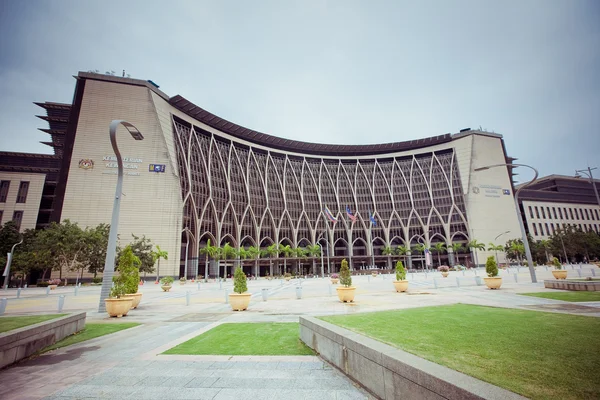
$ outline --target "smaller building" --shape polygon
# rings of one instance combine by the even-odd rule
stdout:
[[[540,178],[520,192],[519,199],[527,231],[534,240],[545,240],[554,234],[557,229],[563,229],[569,225],[586,232],[590,230],[600,234],[600,207],[592,185],[589,179],[578,177],[572,177],[560,175],[552,175]],[[600,180],[594,180],[596,188],[600,187]]]

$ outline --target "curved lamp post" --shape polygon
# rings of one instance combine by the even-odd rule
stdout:
[[[598,193],[592,173],[593,170],[597,169],[597,167],[592,168],[588,167],[587,170],[576,170],[576,177],[582,176],[578,174],[583,174],[588,177],[591,185],[592,185],[597,201],[599,208],[600,206],[600,197]]]
[[[123,180],[123,164],[121,155],[117,146],[116,137],[116,132],[119,125],[123,125],[135,140],[144,140],[143,136],[135,126],[123,120],[113,120],[110,124],[109,130],[111,145],[116,156],[118,168],[118,176],[109,235],[107,250],[103,275],[103,279],[98,310],[101,313],[106,311],[105,305],[105,301],[109,296],[112,285],[112,278],[114,274],[114,267],[116,252],[116,245],[118,229],[118,223]]]
[[[5,277],[4,286],[4,290],[8,290],[8,285],[10,282],[10,270],[12,258],[16,246],[22,244],[24,239],[22,239],[17,243],[12,246],[10,253],[7,254],[7,262],[3,276]]]
[[[537,280],[535,270],[533,264],[531,252],[527,236],[525,230],[524,224],[518,201],[518,196],[521,190],[528,186],[536,180],[538,176],[538,170],[528,165],[522,164],[495,164],[489,166],[481,167],[474,169],[475,172],[480,171],[487,170],[491,168],[498,167],[502,167],[511,166],[516,167],[520,166],[529,168],[533,170],[535,174],[534,178],[530,181],[524,184],[519,188],[515,191],[514,197],[515,207],[519,221],[522,238],[526,254],[529,269],[531,277],[532,283],[537,283]]]

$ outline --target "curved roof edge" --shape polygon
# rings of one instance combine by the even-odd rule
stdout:
[[[452,141],[452,134],[447,134],[421,139],[399,142],[381,144],[359,145],[344,145],[311,143],[282,138],[263,133],[246,128],[221,118],[195,105],[180,95],[169,98],[169,103],[176,108],[191,117],[217,130],[246,141],[280,150],[315,155],[346,156],[377,155],[404,151],[422,148]]]

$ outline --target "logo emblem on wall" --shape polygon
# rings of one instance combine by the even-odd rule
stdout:
[[[509,195],[511,194],[509,189],[503,189],[503,194],[505,195]]]
[[[166,165],[162,164],[149,164],[149,172],[164,173],[166,168]]]
[[[79,162],[79,168],[87,170],[88,169],[93,169],[94,165],[94,161],[91,159],[81,159]]]
[[[472,190],[474,194],[479,194],[480,190],[479,187],[474,186]]]

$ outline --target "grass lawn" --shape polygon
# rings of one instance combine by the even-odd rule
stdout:
[[[113,333],[140,325],[139,323],[86,323],[85,328],[79,332],[73,334],[54,344],[43,349],[41,353],[67,346],[78,343],[98,337]]]
[[[202,355],[314,355],[314,352],[299,339],[299,323],[226,323],[218,326],[163,353],[165,354]]]
[[[600,292],[598,291],[593,292],[587,291],[565,291],[548,292],[526,293],[519,293],[522,295],[543,298],[559,300],[573,302],[583,302],[600,301]]]
[[[49,314],[45,315],[21,316],[10,316],[0,317],[0,333],[9,331],[15,329],[21,328],[27,326],[54,319],[67,315],[68,314]]]
[[[533,399],[567,399],[600,398],[600,318],[541,312],[457,304],[455,305],[326,317],[321,319],[366,335],[424,358]]]

